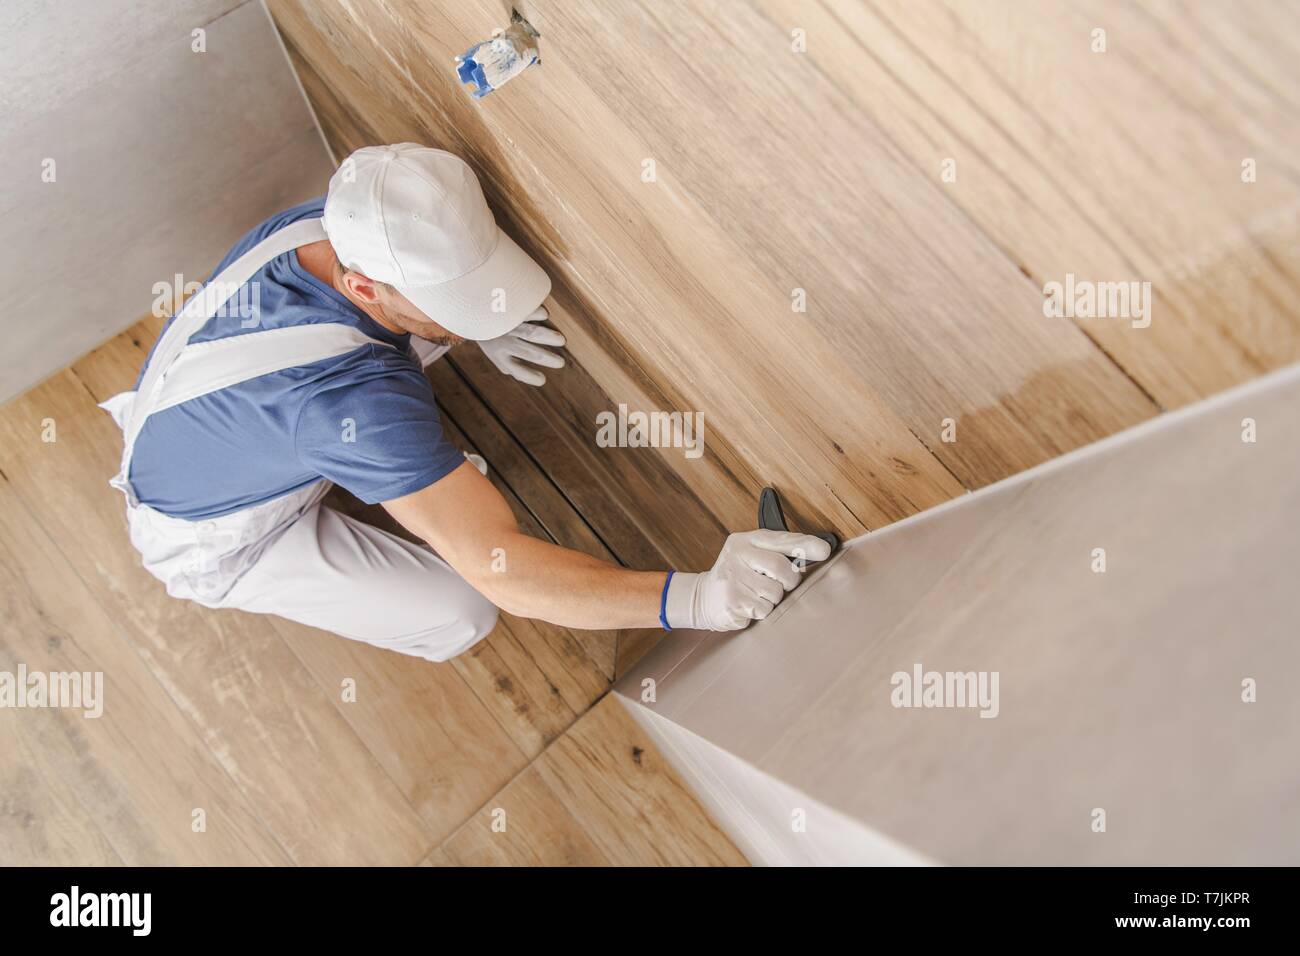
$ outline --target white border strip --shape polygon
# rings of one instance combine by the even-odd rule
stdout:
[[[1151,434],[1177,425],[1186,420],[1208,414],[1255,394],[1269,391],[1300,380],[1300,363],[1295,363],[1172,411],[1163,412],[1145,421],[1017,473],[876,529],[867,532],[843,543],[843,550],[852,547],[865,540],[931,517],[1008,486],[1018,485],[1119,447],[1142,439]]]

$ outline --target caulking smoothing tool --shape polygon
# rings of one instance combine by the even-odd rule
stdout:
[[[759,500],[758,525],[760,529],[780,531],[788,531],[778,494],[774,488],[768,487],[761,492]],[[808,531],[803,532],[819,538],[827,542],[833,555],[839,547],[838,535],[828,531]]]

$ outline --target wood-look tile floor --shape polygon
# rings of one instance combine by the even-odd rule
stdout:
[[[208,609],[168,598],[129,547],[119,494],[106,485],[120,457],[120,434],[96,403],[130,385],[158,328],[147,319],[0,410],[0,670],[104,672],[104,710],[98,719],[60,709],[0,709],[0,864],[105,864],[744,864],[743,860],[608,692],[620,634],[577,632],[504,615],[496,631],[472,651],[442,666],[403,657],[272,617]],[[598,554],[636,545],[631,537],[602,539],[448,361],[433,370],[452,440],[487,457],[492,474],[528,530]],[[361,509],[382,521],[381,509]]]

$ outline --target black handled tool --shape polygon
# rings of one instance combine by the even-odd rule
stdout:
[[[758,525],[760,529],[780,531],[788,531],[778,494],[774,488],[766,486],[760,494],[759,505]],[[819,532],[811,531],[806,533],[826,541],[830,547],[832,555],[839,548],[839,538],[832,532],[827,531]]]

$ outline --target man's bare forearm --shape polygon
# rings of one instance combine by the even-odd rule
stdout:
[[[668,627],[730,631],[766,617],[788,592],[798,585],[805,561],[822,561],[830,555],[829,543],[814,536],[766,530],[728,535],[712,569],[697,574],[631,570],[522,534],[505,497],[468,462],[423,490],[384,503],[396,519],[426,542],[479,592],[508,613],[580,629]]]
[[[452,566],[490,600],[506,612],[522,617],[537,618],[562,626],[584,629],[657,627],[666,571],[633,571],[515,531],[491,547],[483,557],[461,556]]]
[[[667,571],[633,571],[521,533],[509,505],[499,491],[468,462],[439,481],[415,493],[384,504],[400,523],[424,540],[471,585],[500,608],[516,616],[540,619],[566,627],[593,629],[657,626]]]

